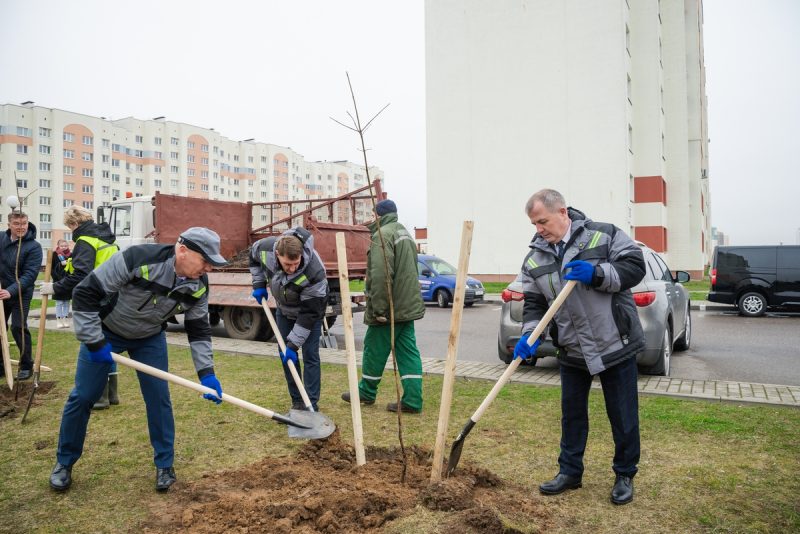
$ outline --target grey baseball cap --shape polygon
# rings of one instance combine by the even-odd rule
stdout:
[[[205,227],[191,227],[183,232],[178,238],[178,242],[185,245],[189,249],[201,254],[207,262],[216,267],[224,266],[228,263],[220,253],[220,239],[217,233]]]

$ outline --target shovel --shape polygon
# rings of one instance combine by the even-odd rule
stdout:
[[[144,373],[161,379],[199,392],[202,394],[209,394],[218,397],[217,392],[212,389],[178,376],[112,352],[112,357],[117,363]],[[272,419],[280,423],[303,429],[309,429],[309,427],[292,419],[225,393],[223,392],[221,399],[226,402]]]
[[[31,407],[36,392],[39,387],[39,380],[41,369],[41,361],[48,303],[49,295],[42,295],[41,300],[41,305],[40,322],[37,339],[37,344],[33,370],[33,381],[31,390],[23,416],[21,420],[21,424],[25,423],[29,411]],[[47,260],[44,277],[44,282],[50,282],[51,278],[51,274],[53,251],[50,249],[47,250]]]
[[[490,392],[463,428],[452,445],[447,468],[447,477],[451,476],[455,470],[460,459],[465,439],[475,425],[480,419],[488,407],[494,400],[500,391],[508,381],[521,362],[523,358],[514,358]],[[528,344],[532,345],[538,339],[577,283],[575,280],[569,280],[531,334],[528,339]]]
[[[291,418],[307,425],[307,429],[288,428],[289,437],[312,439],[320,439],[328,437],[336,428],[331,419],[319,412],[315,412],[302,382],[292,361],[287,361],[287,365],[303,400],[306,410],[290,409]],[[265,300],[262,300],[262,305],[282,352],[286,354],[286,346],[272,313]]]

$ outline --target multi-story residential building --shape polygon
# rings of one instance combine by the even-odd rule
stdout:
[[[76,204],[92,209],[115,198],[150,195],[156,192],[212,199],[246,202],[290,201],[334,197],[368,184],[364,166],[347,161],[306,161],[302,155],[286,147],[250,140],[234,141],[211,129],[168,121],[163,116],[150,120],[130,118],[113,120],[39,106],[27,102],[21,105],[0,104],[0,201],[17,192],[25,199],[24,210],[38,228],[40,241],[45,244],[70,235],[62,223],[63,208]],[[349,208],[344,207],[334,215],[338,222],[349,222]],[[287,205],[270,213],[275,219],[290,214]],[[383,179],[383,172],[377,167],[370,167],[370,179]],[[360,220],[368,217],[366,204],[355,207]],[[261,211],[254,224],[268,223],[268,215]]]
[[[449,259],[457,258],[463,220],[475,220],[470,272],[506,280],[517,272],[534,231],[524,212],[525,201],[538,189],[559,189],[571,204],[595,220],[613,223],[662,254],[673,269],[684,269],[700,277],[711,251],[708,175],[708,147],[701,0],[496,0],[427,0],[426,4],[427,139],[428,241],[431,252]]]

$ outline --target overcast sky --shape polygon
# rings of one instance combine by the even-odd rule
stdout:
[[[329,116],[345,121],[352,106],[344,72],[350,72],[362,116],[368,118],[386,104],[391,104],[367,132],[369,162],[385,170],[389,193],[398,203],[401,220],[409,226],[425,226],[425,122],[424,9],[422,0],[385,1],[375,0],[231,1],[118,1],[0,0],[0,104],[33,100],[39,105],[117,119],[129,116],[145,119],[163,115],[170,120],[212,128],[235,141],[250,138],[293,148],[308,160],[343,159],[362,162],[356,135],[330,121]],[[796,161],[800,148],[800,0],[705,0],[705,58],[709,107],[711,223],[730,235],[733,244],[796,243],[800,229],[800,178]]]

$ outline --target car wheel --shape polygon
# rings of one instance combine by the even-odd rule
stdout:
[[[740,314],[749,317],[757,317],[764,314],[767,306],[766,298],[761,294],[757,292],[748,292],[741,297],[738,304]]]
[[[687,308],[685,316],[684,329],[683,334],[675,341],[674,349],[678,351],[685,351],[689,349],[691,341],[692,327],[690,311],[690,305],[691,304],[687,303]]]
[[[672,352],[672,334],[668,322],[664,332],[664,333],[658,361],[651,367],[643,371],[647,374],[665,376],[669,376],[670,368],[670,363]]]
[[[468,308],[473,306],[475,302],[473,301],[471,302],[467,302],[463,305]]]
[[[506,364],[510,364],[513,359],[513,354],[509,353],[498,343],[498,356],[500,360]]]
[[[443,308],[447,308],[449,304],[449,300],[450,298],[449,294],[446,290],[442,289],[438,289],[436,292],[435,297],[438,307]]]

